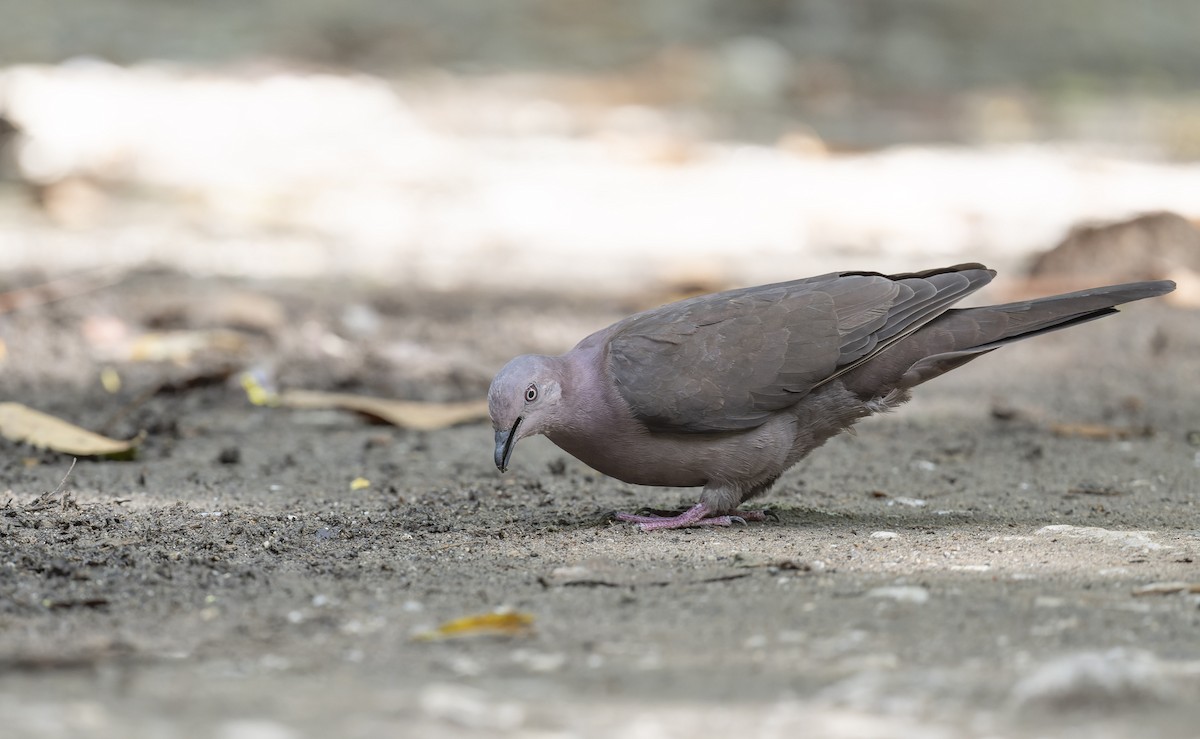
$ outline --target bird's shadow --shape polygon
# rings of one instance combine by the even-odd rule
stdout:
[[[883,512],[844,511],[802,506],[773,506],[749,509],[763,513],[766,520],[738,524],[734,528],[794,529],[798,530],[833,527],[847,530],[918,529],[931,531],[956,528],[969,524],[977,526],[1041,526],[1047,522],[1046,518],[1033,516],[1026,521],[977,511],[947,512],[931,511],[897,515]],[[591,515],[583,515],[568,527],[580,529],[631,525],[617,518],[618,510],[600,508]],[[685,512],[688,508],[668,509],[642,507],[630,512],[636,515],[673,517]]]

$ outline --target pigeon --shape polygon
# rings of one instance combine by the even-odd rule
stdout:
[[[603,474],[637,485],[703,487],[698,503],[678,515],[614,514],[646,531],[697,526],[724,526],[764,518],[762,511],[737,511],[742,502],[765,493],[782,473],[828,440],[866,417],[892,410],[909,399],[912,388],[1011,342],[1084,323],[1116,312],[1116,305],[1166,294],[1175,288],[1171,281],[1144,281],[998,305],[964,308],[950,307],[991,281],[996,273],[977,262],[906,274],[847,271],[694,297],[636,314],[583,338],[572,350],[558,356],[524,355],[511,360],[495,376],[487,396],[495,437],[494,464],[506,472],[518,441],[542,433],[563,450]]]

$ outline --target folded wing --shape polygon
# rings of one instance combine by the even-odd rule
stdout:
[[[818,386],[870,359],[873,355],[945,312],[951,305],[989,282],[995,273],[976,263],[925,272],[889,276],[864,272],[845,272],[697,297],[632,316],[616,326],[609,338],[608,367],[617,387],[637,418],[653,430],[682,433],[734,431],[757,427],[774,412],[794,404]]]

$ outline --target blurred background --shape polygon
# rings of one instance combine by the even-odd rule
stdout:
[[[1200,1],[1168,0],[0,0],[0,517],[0,734],[6,737],[593,736],[589,724],[615,727],[606,736],[785,735],[930,737],[1054,735],[1024,723],[1042,709],[1067,736],[1196,735],[1197,584],[1200,320],[1164,304],[1200,305]],[[1018,345],[940,380],[894,420],[833,443],[777,486],[782,522],[667,541],[599,523],[605,510],[693,503],[693,492],[641,491],[601,478],[541,440],[527,440],[508,476],[495,471],[485,397],[494,372],[517,353],[555,353],[632,312],[700,291],[791,279],[842,269],[906,272],[974,260],[1001,270],[979,302],[1139,279],[1174,278],[1180,289],[1107,321]],[[432,644],[409,637],[508,605],[537,616],[535,632],[496,641]],[[357,412],[404,428],[370,426]]]
[[[154,265],[196,274],[285,277],[341,276],[402,288],[632,290],[661,284],[706,287],[791,278],[839,268],[907,270],[972,259],[1016,273],[1079,226],[1164,211],[1179,214],[1166,231],[1187,241],[1200,210],[1200,5],[1186,0],[1086,0],[978,2],[951,0],[767,0],[739,4],[706,0],[445,0],[438,2],[275,0],[186,3],[169,0],[0,1],[0,270],[64,271]],[[1132,260],[1162,239],[1136,237]]]

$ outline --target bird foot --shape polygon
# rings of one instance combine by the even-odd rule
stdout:
[[[662,529],[672,529],[703,526],[730,526],[736,523],[745,524],[749,521],[764,521],[767,517],[763,511],[745,511],[737,515],[725,514],[713,516],[714,511],[702,502],[675,516],[643,515],[624,513],[616,513],[615,518],[620,521],[637,524],[644,532]]]

